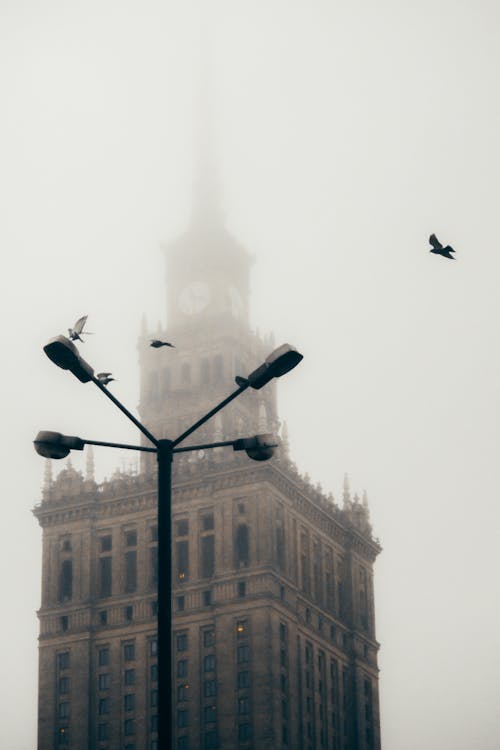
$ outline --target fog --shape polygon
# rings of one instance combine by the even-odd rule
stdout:
[[[383,750],[496,750],[500,745],[498,548],[500,467],[498,241],[500,7],[488,0],[285,1],[97,0],[0,0],[1,175],[2,321],[2,578],[0,747],[31,750],[36,746],[37,610],[40,603],[41,531],[29,510],[39,501],[44,466],[30,442],[41,428],[99,440],[136,441],[135,428],[91,385],[85,386],[51,364],[41,346],[85,313],[92,332],[80,349],[95,369],[114,372],[114,393],[133,410],[138,402],[137,340],[143,313],[150,327],[166,323],[165,274],[161,243],[174,238],[189,222],[202,133],[210,129],[221,204],[229,229],[254,256],[251,305],[254,326],[296,346],[304,355],[304,363],[279,385],[280,417],[288,423],[292,455],[299,468],[339,500],[346,471],[354,491],[367,490],[374,529],[384,549],[376,564],[377,637],[380,642],[382,742]],[[129,466],[131,457],[95,449],[97,479]],[[432,231],[456,249],[456,262],[430,254],[427,239]],[[83,469],[85,457],[76,456],[72,464]]]

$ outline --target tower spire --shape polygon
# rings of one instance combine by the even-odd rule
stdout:
[[[351,501],[350,488],[348,475],[346,472],[344,476],[343,489],[343,504],[345,509],[349,509],[351,505]]]
[[[86,469],[86,481],[95,481],[95,474],[94,455],[92,445],[89,445],[87,450]]]

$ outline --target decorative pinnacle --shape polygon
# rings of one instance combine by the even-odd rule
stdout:
[[[44,494],[50,492],[51,487],[53,479],[52,478],[52,461],[48,457],[45,461],[44,473],[43,492]]]
[[[94,455],[92,445],[89,445],[87,450],[86,467],[86,480],[94,482],[95,480],[95,474]]]
[[[259,415],[258,424],[260,433],[268,433],[268,426],[267,411],[266,406],[264,401],[262,400],[259,405]]]
[[[343,501],[344,507],[350,507],[351,503],[351,499],[349,481],[348,475],[346,472],[344,476],[343,491]]]
[[[288,429],[286,421],[283,421],[281,432],[281,443],[282,453],[285,458],[289,459],[289,450],[290,450]]]

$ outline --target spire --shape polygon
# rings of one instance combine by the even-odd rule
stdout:
[[[281,448],[282,454],[284,458],[289,459],[289,454],[290,450],[288,429],[286,421],[283,421],[281,431]]]
[[[53,478],[52,477],[52,462],[50,458],[46,458],[45,462],[43,488],[42,493],[45,498],[50,492],[52,485]]]
[[[266,406],[264,400],[262,400],[259,405],[258,418],[258,425],[259,433],[264,434],[268,432],[268,424],[267,411]]]
[[[345,509],[350,508],[351,504],[351,499],[349,481],[348,475],[346,472],[344,476],[343,489],[343,504]]]
[[[223,432],[222,419],[220,413],[217,413],[214,418],[214,442],[219,442],[223,440]]]
[[[86,481],[90,481],[95,482],[95,472],[94,457],[92,445],[89,445],[87,450],[86,465]]]
[[[196,144],[195,149],[196,153],[193,210],[193,218],[196,223],[200,223],[204,226],[211,225],[219,225],[224,223],[220,197],[220,184],[215,149],[213,123],[213,108],[214,92],[212,70],[212,57],[208,35],[202,31],[200,41],[200,71],[198,85],[196,108],[197,112]]]

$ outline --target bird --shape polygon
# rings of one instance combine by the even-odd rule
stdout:
[[[163,346],[166,346],[174,348],[176,347],[171,343],[157,339],[153,339],[151,340],[150,341],[150,346],[154,348],[159,348]]]
[[[80,335],[81,334],[88,335],[86,334],[94,335],[90,333],[92,332],[83,331],[85,325],[88,317],[89,316],[85,315],[78,319],[75,323],[73,327],[68,329],[69,336],[70,340],[78,340],[84,342]]]
[[[97,373],[96,378],[104,385],[108,385],[111,381],[115,381],[115,378],[111,377],[112,373],[108,372],[100,372],[102,373]]]
[[[429,241],[432,246],[430,250],[431,253],[438,254],[450,259],[456,259],[450,254],[456,252],[450,245],[444,246],[440,243],[435,234],[430,234]]]

